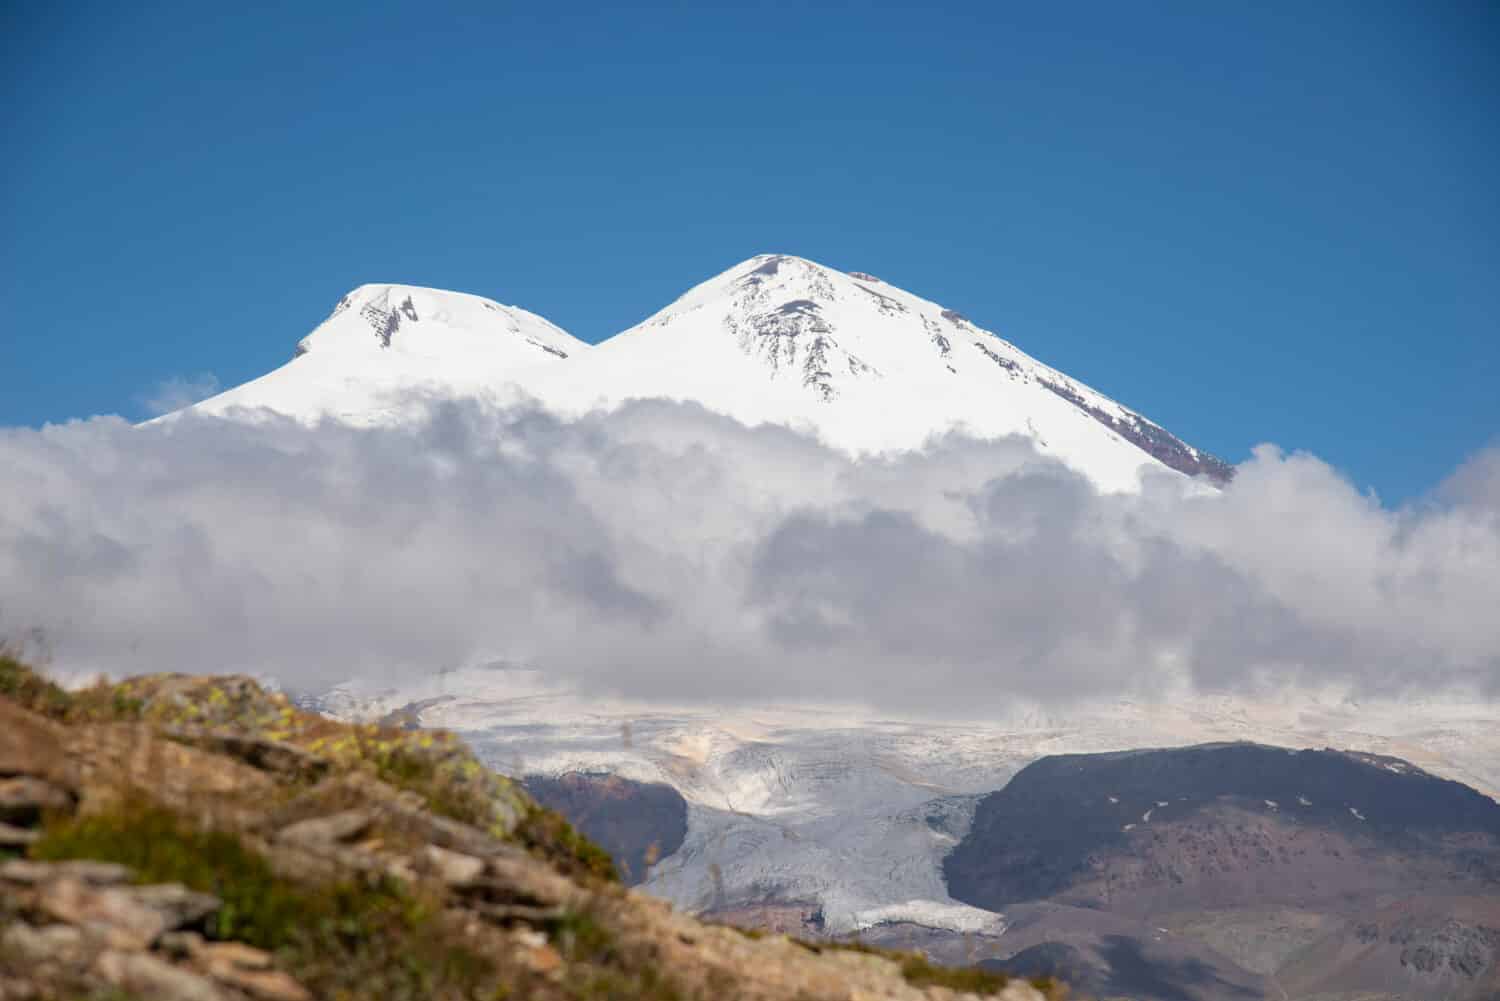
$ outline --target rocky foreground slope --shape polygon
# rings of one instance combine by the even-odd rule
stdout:
[[[701,923],[620,885],[608,857],[510,782],[482,768],[463,744],[445,733],[344,725],[301,710],[243,678],[160,675],[66,693],[8,657],[0,660],[0,1000],[307,1001],[314,999],[806,999],[945,999],[989,995],[1012,1001],[1058,998],[1061,990],[979,971],[939,969],[915,955],[796,941]]]

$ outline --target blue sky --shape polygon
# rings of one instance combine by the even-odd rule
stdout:
[[[1,424],[33,425],[101,412],[139,416],[158,384],[210,372],[227,387],[272,369],[352,285],[392,280],[472,291],[536,311],[593,341],[642,319],[696,282],[754,253],[782,251],[873,274],[956,308],[1038,356],[1236,462],[1261,440],[1315,452],[1388,500],[1413,498],[1500,432],[1500,67],[1500,13],[1482,3],[1048,4],[658,6],[294,4],[18,4],[0,7],[0,126],[7,152],[0,164]]]

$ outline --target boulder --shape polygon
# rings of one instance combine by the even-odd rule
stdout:
[[[149,948],[162,933],[170,929],[171,923],[161,912],[140,901],[124,887],[92,887],[76,879],[64,878],[45,883],[38,892],[37,907],[48,916],[93,932],[112,948],[120,950],[143,950]]]
[[[235,996],[217,985],[209,978],[181,968],[148,953],[112,951],[100,953],[94,968],[107,983],[129,993],[156,1001],[234,1001]]]
[[[38,832],[0,822],[0,848],[10,849],[23,848],[35,842],[40,836]]]
[[[361,836],[374,824],[375,816],[372,811],[365,809],[351,809],[327,816],[311,818],[284,827],[276,835],[277,840],[294,843],[328,845],[351,841]]]
[[[196,964],[215,980],[243,991],[260,1001],[313,1001],[310,992],[292,977],[272,967],[272,957],[266,952],[238,943],[206,943],[196,951],[193,957]]]
[[[477,881],[485,869],[485,862],[477,857],[447,850],[434,845],[426,845],[423,851],[423,859],[430,871],[446,885],[457,888],[471,885]]]
[[[166,922],[169,931],[195,925],[219,910],[221,903],[219,899],[209,894],[193,891],[175,883],[132,887],[125,891],[137,902],[157,912]]]
[[[15,859],[0,863],[0,881],[25,885],[39,885],[53,880],[64,879],[75,880],[91,886],[108,886],[122,884],[129,880],[131,873],[127,867],[113,863],[84,860],[74,860],[55,862],[43,862]]]
[[[8,700],[0,699],[0,776],[27,775],[64,786],[71,786],[72,767],[64,751],[65,728]]]
[[[71,811],[75,801],[69,791],[51,782],[28,775],[0,779],[0,822],[33,825],[40,822],[44,814]]]
[[[53,924],[36,927],[21,923],[8,925],[0,935],[0,950],[30,965],[37,966],[52,963],[71,963],[84,955],[84,935],[78,928],[65,924]]]

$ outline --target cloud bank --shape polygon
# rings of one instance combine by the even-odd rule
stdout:
[[[521,662],[586,690],[652,699],[859,701],[882,709],[978,714],[1020,698],[1047,701],[1157,692],[1182,682],[1206,690],[1330,682],[1388,695],[1458,683],[1494,692],[1500,678],[1500,447],[1477,455],[1421,504],[1394,511],[1359,491],[1317,458],[1260,447],[1221,495],[1163,474],[1136,496],[1105,495],[1024,440],[935,439],[924,452],[860,462],[783,428],[747,428],[693,406],[648,400],[569,422],[534,409],[442,403],[405,428],[306,427],[267,415],[252,424],[191,415],[139,428],[112,417],[0,433],[0,633],[40,631],[59,670],[249,672],[273,676],[292,689],[315,689],[356,676],[393,680],[495,657]]]

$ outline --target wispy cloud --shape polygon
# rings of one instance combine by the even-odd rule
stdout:
[[[185,376],[173,376],[163,380],[138,397],[139,403],[154,417],[177,411],[216,394],[220,387],[219,379],[211,373],[204,372]]]
[[[1163,475],[1137,496],[1104,495],[1021,439],[980,442],[953,435],[905,457],[857,461],[785,429],[749,429],[693,406],[647,401],[569,422],[535,410],[440,404],[425,421],[401,429],[311,428],[271,417],[253,425],[191,415],[142,429],[108,418],[37,430],[0,430],[0,625],[47,631],[57,666],[82,670],[254,671],[310,688],[358,675],[392,678],[491,656],[523,661],[587,689],[654,698],[857,700],[886,708],[976,714],[1018,698],[1057,700],[1156,690],[1171,680],[1219,690],[1267,682],[1346,683],[1364,691],[1400,692],[1450,683],[1500,686],[1500,476],[1500,448],[1478,455],[1427,501],[1403,510],[1384,507],[1316,458],[1261,447],[1224,493],[1207,493]]]

